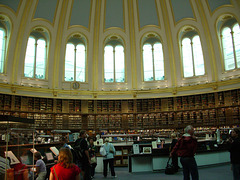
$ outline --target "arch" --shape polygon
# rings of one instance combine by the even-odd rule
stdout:
[[[217,20],[216,27],[217,25],[217,30],[219,38],[219,43],[221,47],[222,57],[224,69],[224,71],[229,71],[233,70],[238,69],[240,68],[240,32],[239,23],[233,15],[229,14],[225,14],[220,16]]]
[[[164,56],[162,44],[162,42],[159,36],[155,33],[147,33],[142,37],[141,44],[142,54],[142,58],[143,70],[142,68],[143,74],[143,81],[156,81],[163,80],[165,79]]]
[[[64,80],[69,82],[70,81],[86,82],[86,55],[87,47],[86,49],[87,43],[86,38],[82,35],[78,33],[75,33],[68,37],[66,44],[65,56],[64,67]]]
[[[28,42],[26,50],[24,65],[24,77],[39,79],[46,79],[46,75],[48,51],[49,47],[50,39],[48,31],[43,27],[38,26],[38,27],[33,28],[29,35]]]
[[[6,71],[5,69],[6,65],[7,57],[6,59],[8,47],[10,37],[11,27],[11,23],[10,19],[6,16],[2,14],[0,14],[0,73],[5,73]]]
[[[181,60],[183,77],[186,78],[200,76],[205,75],[205,65],[202,47],[201,39],[198,31],[195,27],[191,26],[185,26],[180,29],[179,34],[179,39],[181,56]]]
[[[104,82],[107,83],[113,83],[118,82],[116,83],[121,83],[125,82],[126,77],[125,76],[125,48],[123,39],[118,35],[111,35],[107,37],[104,42]]]

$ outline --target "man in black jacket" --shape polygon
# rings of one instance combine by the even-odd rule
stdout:
[[[230,159],[232,167],[234,180],[239,180],[240,178],[240,128],[234,128],[231,132],[231,136],[227,141],[229,144]]]
[[[84,130],[80,131],[80,138],[75,141],[74,148],[80,150],[78,151],[82,151],[80,153],[82,156],[78,164],[79,168],[82,170],[83,174],[83,179],[86,180],[91,180],[90,169],[91,171],[91,165],[88,148],[88,144],[86,140],[87,136],[86,132],[87,131]]]

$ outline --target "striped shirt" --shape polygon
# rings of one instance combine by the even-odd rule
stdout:
[[[10,169],[9,160],[4,158],[0,156],[0,174],[5,174],[5,168]]]

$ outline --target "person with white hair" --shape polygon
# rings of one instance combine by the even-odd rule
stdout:
[[[116,152],[114,147],[112,143],[109,143],[109,139],[107,138],[106,137],[105,142],[103,146],[104,147],[106,151],[106,155],[103,158],[103,162],[104,166],[103,173],[104,177],[107,177],[108,167],[108,163],[111,171],[111,176],[115,178],[117,177],[115,173],[114,166],[114,158],[115,152]]]
[[[195,155],[197,148],[197,140],[195,136],[194,135],[194,130],[193,126],[189,125],[184,129],[185,134],[180,138],[172,150],[170,154],[170,158],[175,152],[180,157],[180,161],[182,165],[183,169],[183,172],[184,180],[188,180],[190,179],[190,175],[191,173],[192,180],[199,180],[199,176],[197,164],[194,155],[195,157]]]

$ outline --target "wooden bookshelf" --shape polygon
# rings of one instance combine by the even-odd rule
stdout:
[[[150,129],[181,128],[189,124],[193,124],[195,126],[220,126],[225,125],[230,126],[235,125],[239,125],[240,121],[240,89],[195,95],[158,98],[138,99],[116,100],[91,100],[69,99],[59,99],[49,98],[31,97],[18,95],[0,94],[0,115],[11,115],[17,117],[23,117],[36,119],[36,129],[64,129],[68,128],[77,131],[82,128],[92,130],[102,130],[100,129],[119,130]]]

